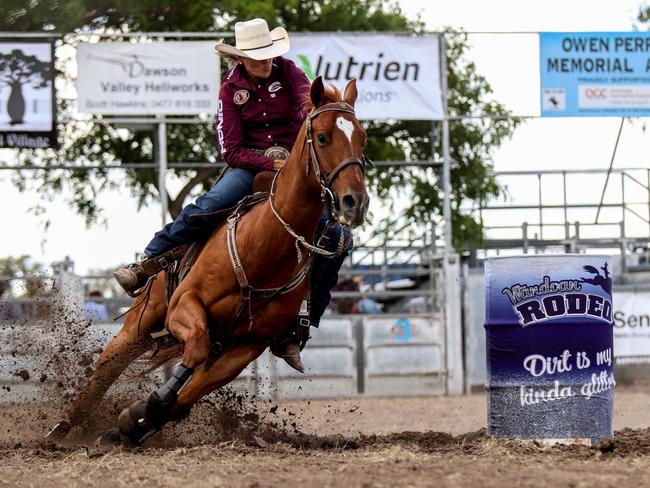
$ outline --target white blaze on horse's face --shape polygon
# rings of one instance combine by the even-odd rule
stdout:
[[[352,122],[348,120],[343,117],[339,116],[336,121],[337,126],[347,137],[350,143],[352,143],[352,135],[354,130],[354,126]]]

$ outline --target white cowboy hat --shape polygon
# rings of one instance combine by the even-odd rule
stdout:
[[[235,25],[235,47],[224,43],[222,38],[215,46],[214,51],[216,55],[228,57],[245,57],[257,60],[271,59],[286,53],[290,47],[289,37],[287,32],[283,27],[278,27],[269,32],[267,22],[263,19],[258,18],[243,22],[237,22]]]

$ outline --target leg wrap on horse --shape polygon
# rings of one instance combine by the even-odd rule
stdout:
[[[193,370],[180,363],[174,370],[170,379],[155,391],[151,393],[146,401],[140,400],[123,410],[118,419],[118,428],[121,433],[135,443],[143,442],[148,435],[158,430],[171,419],[171,411],[175,405],[178,397],[178,393],[191,377]]]
[[[192,375],[193,370],[180,363],[174,370],[170,379],[155,391],[151,393],[147,401],[145,412],[145,422],[156,428],[162,427],[170,418],[171,411],[177,400],[179,391],[187,382]]]

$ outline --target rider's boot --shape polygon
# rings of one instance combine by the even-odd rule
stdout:
[[[149,276],[145,270],[143,264],[145,262],[136,262],[127,265],[115,271],[113,275],[118,283],[128,294],[133,295],[147,283]]]
[[[300,353],[309,339],[310,338],[309,331],[311,323],[309,319],[309,312],[302,309],[295,321],[295,329],[291,335],[284,340],[274,344],[271,347],[271,352],[276,356],[284,359],[286,363],[301,373],[304,373],[304,367],[302,362]]]
[[[183,256],[190,245],[182,245],[157,256],[149,257],[142,261],[129,264],[115,271],[113,274],[119,285],[131,296],[138,296],[143,290],[143,288],[151,277],[166,269],[177,259]]]

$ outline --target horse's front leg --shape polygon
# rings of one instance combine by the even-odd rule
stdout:
[[[151,339],[150,332],[155,325],[163,322],[166,314],[165,280],[162,273],[153,283],[149,300],[142,303],[127,314],[124,322],[119,332],[109,343],[99,356],[92,376],[89,382],[81,392],[73,400],[67,412],[67,420],[61,421],[50,431],[49,438],[58,439],[65,437],[71,427],[87,422],[108,389],[131,363],[151,346]],[[143,296],[135,299],[142,300]]]
[[[191,369],[205,362],[208,357],[211,347],[210,336],[207,323],[207,318],[205,306],[199,297],[194,292],[185,292],[180,296],[176,302],[171,304],[173,308],[170,314],[167,326],[169,330],[184,346],[182,361],[185,366]]]
[[[176,367],[168,381],[156,391],[152,392],[146,400],[138,400],[122,411],[118,419],[118,428],[106,433],[97,440],[102,445],[109,445],[117,443],[140,443],[146,434],[159,430],[169,419],[170,413],[176,402],[178,392],[184,385],[195,367],[205,362],[209,354],[211,345],[207,322],[205,307],[203,303],[195,293],[189,291],[175,295],[172,299],[167,325],[168,330],[183,344],[183,352],[182,363]]]
[[[246,366],[259,357],[267,347],[266,344],[253,343],[255,344],[243,344],[227,347],[207,371],[202,367],[197,369],[191,380],[181,392],[172,411],[172,417],[181,417],[187,415],[193,406],[204,396],[234,380],[243,370]]]
[[[146,401],[137,401],[119,415],[117,431],[111,431],[99,439],[101,444],[110,444],[121,442],[140,443],[150,435],[161,429],[164,424],[171,420],[181,418],[188,414],[194,404],[204,396],[235,379],[247,365],[258,357],[267,347],[263,344],[242,344],[227,347],[207,371],[202,365],[193,372],[182,363],[176,367],[172,376],[162,387],[152,393]]]

